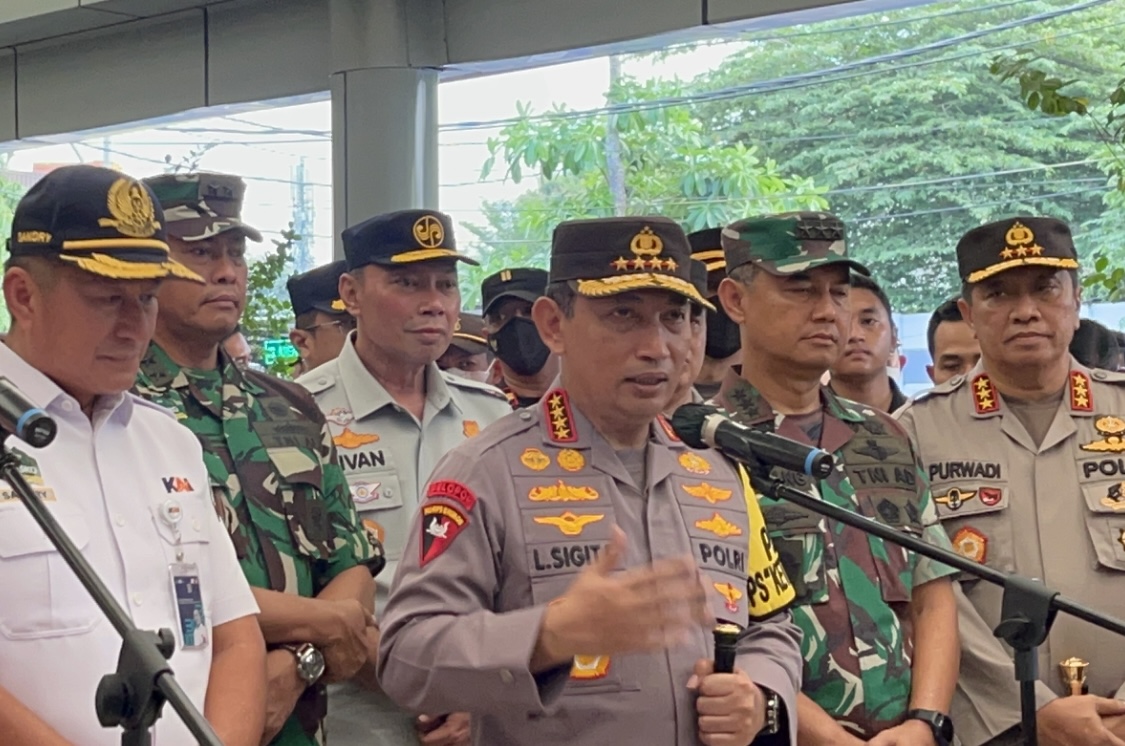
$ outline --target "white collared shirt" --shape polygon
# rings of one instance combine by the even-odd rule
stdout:
[[[227,534],[214,513],[199,441],[164,409],[128,394],[99,398],[91,422],[75,399],[0,343],[0,372],[56,421],[59,433],[50,445],[38,450],[13,437],[7,443],[23,455],[32,486],[45,495],[46,505],[136,625],[143,630],[173,629],[178,640],[170,664],[181,686],[202,713],[211,666],[213,627],[258,612]],[[115,671],[121,639],[8,485],[0,480],[0,684],[68,740],[83,746],[117,746],[121,730],[100,727],[93,702],[100,677]],[[183,649],[169,565],[179,560],[181,550],[183,562],[198,565],[208,643],[200,649]],[[185,746],[196,743],[170,706],[165,707],[152,738],[155,746]],[[178,513],[179,548],[174,527],[166,517]]]

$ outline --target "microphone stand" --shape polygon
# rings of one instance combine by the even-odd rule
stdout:
[[[121,746],[148,746],[151,742],[150,729],[160,715],[165,699],[169,702],[199,743],[205,746],[223,746],[220,740],[177,682],[167,661],[175,648],[175,635],[166,627],[155,633],[137,628],[19,471],[19,461],[5,443],[10,434],[0,431],[0,477],[10,485],[121,637],[123,641],[116,672],[102,677],[95,696],[98,719],[103,727],[123,727]]]
[[[875,536],[1003,588],[1001,621],[993,633],[1013,647],[1016,678],[1020,687],[1021,720],[1025,742],[1028,746],[1037,746],[1035,682],[1039,679],[1037,648],[1046,638],[1058,610],[1125,637],[1125,622],[1098,612],[1063,597],[1037,580],[999,571],[963,557],[953,552],[935,547],[920,539],[858,514],[807,495],[768,474],[769,465],[743,462],[750,471],[752,485],[755,490],[772,498],[789,501],[811,511]]]

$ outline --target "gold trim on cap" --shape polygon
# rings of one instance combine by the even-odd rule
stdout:
[[[167,242],[156,239],[132,238],[102,238],[100,239],[91,239],[69,240],[62,242],[63,251],[75,249],[80,250],[103,248],[153,248],[162,250],[166,253],[170,252]]]
[[[988,278],[1005,270],[1027,265],[1055,267],[1061,269],[1079,269],[1079,263],[1075,259],[1056,257],[1027,257],[1000,262],[973,272],[966,278],[966,282],[972,284]]]
[[[140,262],[123,260],[104,254],[93,253],[87,256],[60,254],[60,259],[74,263],[81,269],[97,275],[114,279],[129,280],[162,279],[170,276],[204,283],[203,278],[179,263],[171,260],[163,262]]]
[[[615,276],[599,279],[577,280],[577,292],[586,297],[603,297],[639,289],[653,289],[670,290],[686,297],[711,310],[715,310],[714,306],[702,296],[693,284],[681,278],[662,274],[646,273]]]
[[[346,304],[340,299],[336,299],[331,302],[330,307],[333,311],[337,311],[342,312],[346,311]]]
[[[484,345],[488,345],[488,341],[482,337],[474,335],[462,333],[454,333],[452,336],[456,338],[474,342]]]
[[[391,256],[390,261],[394,263],[410,263],[442,258],[460,258],[461,255],[457,252],[446,248],[435,248],[431,249],[422,249],[405,252]]]
[[[713,249],[709,250],[702,250],[691,254],[690,257],[693,259],[704,262],[717,259],[725,261],[725,252],[721,249]]]

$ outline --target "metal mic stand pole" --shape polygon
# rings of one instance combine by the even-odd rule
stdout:
[[[8,434],[0,431],[0,477],[11,486],[123,640],[116,672],[101,678],[96,695],[96,709],[100,723],[106,728],[120,726],[124,729],[121,740],[122,746],[148,746],[151,742],[149,731],[159,716],[165,700],[169,701],[200,745],[207,746],[222,746],[221,741],[178,684],[167,661],[174,649],[176,639],[170,629],[162,629],[157,633],[137,629],[94,571],[20,473],[18,460],[5,444]]]
[[[1063,597],[1037,580],[999,571],[965,558],[953,552],[935,547],[920,539],[873,520],[807,495],[773,477],[761,474],[768,468],[764,464],[747,463],[754,489],[772,498],[785,500],[950,566],[1003,588],[1001,621],[994,633],[1014,649],[1016,678],[1020,686],[1021,713],[1023,734],[1027,746],[1037,746],[1035,683],[1038,678],[1038,647],[1046,638],[1058,610],[1125,637],[1125,623]]]

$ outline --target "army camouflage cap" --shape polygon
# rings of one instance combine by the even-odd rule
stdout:
[[[339,260],[290,277],[287,282],[287,289],[295,317],[311,311],[319,311],[329,314],[341,314],[347,312],[338,290],[340,276],[346,272],[346,264],[344,260]]]
[[[1046,217],[1018,217],[992,222],[968,231],[957,244],[956,251],[959,274],[963,282],[971,284],[979,282],[1000,272],[1022,266],[1046,266],[1061,269],[1076,269],[1080,266],[1070,229],[1063,221]]]
[[[256,242],[262,242],[262,236],[258,230],[242,222],[241,213],[245,184],[239,176],[207,172],[165,174],[145,179],[164,210],[169,235],[187,242],[198,241],[233,230],[239,230],[248,238]]]
[[[707,301],[692,282],[690,263],[690,247],[682,228],[673,221],[662,217],[615,217],[566,221],[557,226],[553,234],[549,276],[551,282],[575,281],[578,294],[589,297],[603,297],[641,289],[654,289],[671,291],[713,310],[713,305]]]
[[[204,282],[197,274],[170,258],[165,229],[165,217],[151,190],[142,182],[112,169],[86,165],[74,165],[53,170],[33,185],[18,203],[12,221],[8,250],[13,257],[36,256],[61,260],[93,274],[114,279],[139,280],[173,277]]]
[[[744,219],[731,224],[722,230],[721,242],[727,264],[727,273],[742,265],[752,263],[773,275],[791,275],[829,264],[840,263],[864,275],[870,275],[869,269],[847,255],[845,225],[839,218],[828,213],[814,212],[793,212]]]
[[[709,297],[716,295],[719,284],[726,275],[727,264],[721,242],[722,228],[708,228],[688,234],[688,239],[692,249],[691,259],[704,262],[708,275],[708,288],[706,294]]]
[[[421,209],[410,209],[378,215],[345,229],[341,237],[349,271],[371,264],[387,267],[403,266],[420,262],[447,259],[452,259],[479,266],[477,261],[457,251],[452,222],[449,216],[435,210]]]
[[[487,337],[484,330],[484,321],[482,315],[464,312],[460,312],[451,341],[451,345],[471,355],[490,352]]]

